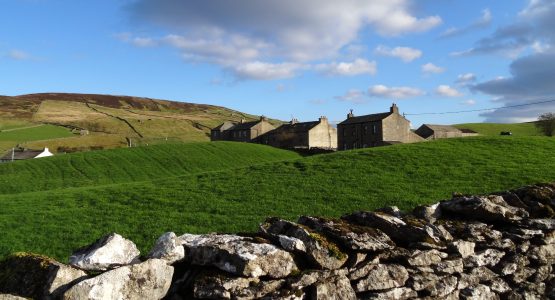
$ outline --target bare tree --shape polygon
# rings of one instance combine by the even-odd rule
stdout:
[[[555,133],[555,113],[549,112],[551,113],[546,113],[542,114],[538,117],[538,121],[535,124],[536,126],[544,135],[549,136],[553,136]]]

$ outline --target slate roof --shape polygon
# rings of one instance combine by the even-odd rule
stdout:
[[[379,121],[384,119],[392,114],[392,112],[387,112],[385,113],[371,114],[369,115],[357,116],[349,118],[338,124],[350,124],[361,123]]]
[[[261,121],[259,120],[255,121],[242,123],[239,123],[232,127],[227,130],[245,130],[249,129],[254,126],[258,124]]]
[[[310,122],[305,122],[290,124],[284,124],[277,128],[276,131],[298,132],[306,132],[318,125],[321,122],[317,121],[312,121]]]
[[[231,122],[227,121],[214,128],[212,130],[220,131],[227,130],[234,126],[235,124]]]
[[[436,132],[460,132],[461,130],[452,126],[444,125],[440,125],[424,124],[424,126],[425,126]]]
[[[43,152],[45,150],[37,150],[19,149],[15,149],[13,159],[16,160],[21,160],[30,159],[34,158]],[[0,158],[0,160],[6,160],[11,161],[12,159],[12,150],[11,150],[7,152],[7,154]]]

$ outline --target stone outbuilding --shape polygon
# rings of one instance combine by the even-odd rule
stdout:
[[[338,150],[345,150],[381,146],[403,143],[411,143],[423,141],[423,138],[411,131],[410,126],[410,121],[406,119],[403,115],[399,114],[399,110],[396,104],[392,104],[389,112],[380,113],[360,116],[354,116],[352,111],[347,115],[347,119],[338,124],[337,130],[338,132]]]
[[[246,122],[242,119],[239,123],[225,122],[222,124],[211,130],[211,141],[216,141],[221,140],[243,142],[253,142],[257,141],[259,137],[276,128],[270,123],[269,123],[267,118],[262,115],[258,121]]]
[[[427,140],[434,140],[439,139],[452,138],[472,136],[476,136],[479,134],[469,129],[460,129],[453,126],[441,125],[424,124],[418,128],[415,132],[417,134],[423,138]]]
[[[14,148],[4,155],[4,156],[0,158],[0,162],[9,162],[23,160],[38,158],[45,157],[53,156],[53,152],[52,154],[47,147],[42,150],[34,150],[22,148]]]
[[[294,119],[287,124],[282,125],[276,129],[269,132],[262,138],[261,142],[275,147],[289,149],[316,149],[335,150],[337,147],[337,129],[329,124],[327,117],[323,116],[316,121],[306,122],[298,122],[298,120]]]

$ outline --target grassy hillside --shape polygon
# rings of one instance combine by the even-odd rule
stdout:
[[[78,130],[87,129],[91,135],[83,136],[76,135],[62,139],[53,139],[49,135],[36,139],[26,139],[23,146],[30,148],[39,148],[48,147],[54,151],[67,152],[124,147],[130,142],[134,145],[149,145],[170,142],[187,142],[208,141],[210,129],[226,121],[253,120],[259,117],[217,106],[136,97],[84,94],[46,93],[25,95],[13,97],[0,96],[0,130],[18,126],[45,124],[60,125]],[[14,147],[17,141],[6,142],[0,138],[0,147],[9,148]],[[273,119],[274,124],[281,123]]]
[[[10,194],[35,191],[41,191],[65,188],[103,185],[151,180],[194,174],[210,171],[217,171],[274,161],[297,158],[300,156],[293,152],[262,145],[225,142],[207,143],[174,144],[88,152],[60,155],[52,157],[5,164],[0,164],[0,194]]]
[[[452,192],[481,193],[512,188],[531,183],[555,180],[555,139],[539,137],[480,137],[476,138],[453,139],[414,144],[351,151],[294,159],[214,172],[199,173],[144,181],[5,195],[0,196],[0,232],[0,257],[10,252],[23,250],[44,253],[65,260],[71,250],[88,243],[108,232],[116,231],[136,241],[144,254],[156,238],[165,231],[186,232],[236,232],[255,229],[258,223],[268,216],[279,216],[293,220],[303,214],[334,216],[357,210],[372,209],[387,205],[396,205],[406,210],[416,205],[450,197]]]
[[[466,128],[474,130],[482,135],[491,136],[499,136],[501,132],[509,131],[513,133],[514,136],[537,136],[541,135],[536,128],[534,123],[522,123],[508,124],[486,123],[468,123],[464,124],[453,125],[458,128]]]

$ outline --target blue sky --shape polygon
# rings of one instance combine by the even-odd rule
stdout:
[[[302,120],[313,120],[322,114],[334,121],[342,121],[350,108],[358,115],[385,111],[395,101],[406,114],[470,110],[516,105],[554,99],[555,90],[555,2],[546,0],[477,1],[433,0],[412,1],[408,0],[218,0],[205,1],[185,0],[0,0],[0,94],[11,95],[44,92],[65,92],[127,95],[220,105],[253,114],[261,114],[285,120],[295,117]],[[407,116],[415,126],[422,123],[515,122],[535,120],[540,113],[555,110],[553,103],[481,112],[441,115],[419,115]]]

